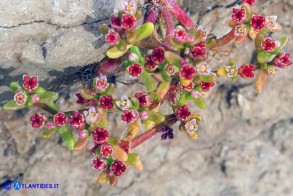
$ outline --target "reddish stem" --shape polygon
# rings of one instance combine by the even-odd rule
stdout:
[[[213,46],[212,46],[211,50],[214,48],[220,47],[227,44],[232,41],[233,41],[235,37],[234,33],[234,29],[230,29],[232,30],[227,34],[223,36],[223,37],[216,40],[216,44]]]
[[[158,8],[154,5],[149,12],[146,18],[145,17],[144,23],[149,22],[153,23],[154,25],[156,22],[158,17],[159,11],[158,13]]]
[[[166,28],[166,33],[164,41],[164,44],[170,47],[171,43],[172,34],[175,28],[173,18],[173,16],[167,8],[163,7],[160,9],[161,13],[161,14],[165,22]]]

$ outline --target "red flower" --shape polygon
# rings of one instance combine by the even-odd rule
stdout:
[[[190,55],[193,60],[199,60],[197,59],[205,60],[206,58],[206,49],[205,42],[201,42],[197,44],[196,44],[192,47],[190,51]]]
[[[271,39],[273,38],[268,37],[266,38],[265,39],[261,44],[261,46],[265,51],[266,52],[271,52],[279,45],[278,42],[277,42],[273,40]]]
[[[66,122],[67,118],[64,113],[60,112],[55,115],[54,116],[53,120],[56,125],[60,127],[63,126]]]
[[[129,72],[131,76],[135,77],[139,77],[142,73],[142,68],[140,64],[136,63],[131,65],[128,67],[128,72]]]
[[[119,26],[121,26],[121,22],[119,17],[113,16],[111,16],[111,22],[112,26],[118,28],[116,27],[120,28],[118,27],[122,28]]]
[[[242,23],[245,22],[246,16],[246,10],[244,9],[239,9],[233,8],[232,19],[234,21],[238,23]]]
[[[114,175],[119,176],[126,171],[126,167],[125,164],[124,164],[120,161],[115,160],[113,164],[111,165],[110,169],[113,171]]]
[[[243,0],[243,3],[246,3],[250,5],[251,7],[255,2],[255,0]]]
[[[100,99],[100,106],[104,109],[112,109],[114,105],[113,103],[113,99],[111,95],[107,96],[102,96]]]
[[[78,111],[74,111],[73,114],[74,115],[70,117],[72,118],[68,118],[67,121],[70,124],[75,128],[79,130],[81,130],[85,127],[84,118]]]
[[[93,134],[92,133],[92,138],[95,144],[100,144],[108,142],[109,138],[109,134],[107,130],[100,127],[97,127]]]
[[[292,65],[292,61],[290,59],[290,53],[279,53],[278,55],[274,57],[273,61],[272,61],[275,66],[282,68]]]
[[[92,160],[92,164],[94,168],[94,169],[98,170],[102,170],[106,169],[107,166],[104,160],[100,158],[96,158]]]
[[[159,64],[160,64],[165,61],[164,52],[165,52],[164,48],[160,47],[155,49],[152,51],[151,59],[154,63]]]
[[[264,28],[266,24],[266,20],[264,16],[260,15],[254,15],[253,17],[252,15],[251,23],[251,27],[252,25],[253,29],[258,30],[260,30]]]
[[[111,28],[108,32],[108,33],[105,37],[105,41],[110,45],[112,46],[117,44],[120,40],[120,38],[119,34],[112,29]]]
[[[124,111],[124,116],[123,114],[121,119],[125,122],[130,124],[138,120],[139,117],[139,113],[135,110],[124,110],[123,113]]]
[[[40,113],[38,114],[37,114],[30,116],[30,122],[33,128],[40,128],[44,126],[47,119],[47,118],[44,114]]]
[[[202,89],[202,91],[206,92],[210,90],[210,88],[214,86],[216,84],[212,82],[206,82],[202,81],[200,84],[200,85]]]
[[[101,146],[100,151],[100,152],[102,156],[107,157],[111,155],[112,155],[113,151],[112,147],[110,146],[112,145],[106,144],[105,144]]]
[[[151,56],[147,55],[149,56],[145,56],[145,60],[146,62],[145,66],[147,70],[153,71],[158,67],[158,63],[157,65],[156,63],[152,61]]]
[[[34,76],[30,77],[26,75],[23,75],[23,85],[24,89],[31,93],[38,87],[38,76]]]
[[[132,29],[136,26],[137,22],[136,18],[132,15],[128,15],[124,14],[122,17],[122,27],[126,29]]]
[[[183,65],[182,65],[180,73],[180,76],[188,80],[192,80],[195,75],[195,71],[196,72],[194,67],[190,64],[185,64]]]
[[[147,107],[151,105],[152,101],[151,97],[147,94],[140,93],[136,93],[135,96],[139,101],[139,106],[142,107]]]
[[[184,106],[181,106],[183,107],[177,109],[176,111],[176,115],[181,119],[179,120],[186,121],[191,115],[191,113],[189,109],[185,104]]]
[[[238,70],[238,72],[239,76],[240,76],[245,79],[253,78],[254,76],[254,72],[256,67],[253,65],[249,64],[245,64],[241,66]]]

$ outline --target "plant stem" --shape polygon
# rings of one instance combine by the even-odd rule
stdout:
[[[227,34],[220,38],[216,40],[216,44],[213,46],[212,46],[211,50],[215,48],[220,47],[227,44],[232,41],[235,37],[234,33],[234,29],[230,29],[232,30]]]

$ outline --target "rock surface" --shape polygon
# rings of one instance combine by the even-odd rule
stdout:
[[[262,94],[256,95],[252,81],[241,81],[234,83],[223,79],[207,98],[208,109],[202,112],[204,120],[198,141],[190,141],[185,135],[175,130],[175,139],[171,141],[162,141],[156,136],[136,150],[141,156],[145,168],[141,173],[130,167],[125,175],[121,177],[117,187],[101,186],[96,183],[97,174],[92,170],[90,162],[92,157],[88,152],[82,153],[70,152],[65,149],[57,136],[46,140],[41,138],[41,133],[31,128],[26,116],[35,111],[21,111],[13,114],[0,111],[0,184],[8,180],[16,180],[26,183],[59,183],[59,189],[53,190],[48,189],[38,190],[25,189],[18,191],[13,190],[9,191],[0,190],[0,195],[113,195],[133,195],[137,196],[152,195],[200,195],[237,196],[257,195],[258,196],[293,195],[292,181],[293,177],[292,167],[293,163],[293,92],[290,87],[293,81],[293,69],[289,68],[280,73],[277,78],[271,78],[267,90]],[[101,53],[105,48],[102,42],[96,42],[100,36],[97,27],[100,20],[107,20],[114,5],[109,1],[56,1],[52,4],[47,1],[10,1],[6,0],[0,2],[0,43],[0,101],[4,101],[10,94],[3,95],[7,88],[5,87],[10,81],[19,79],[22,73],[38,74],[42,78],[59,77],[74,73],[83,65],[99,61],[103,57]],[[200,1],[182,0],[183,5],[193,15],[194,21],[198,21],[220,37],[230,29],[226,25],[231,13],[230,5],[236,2],[230,0],[222,1]],[[277,1],[269,1],[259,0],[257,8],[270,15],[278,15],[283,27],[282,32],[272,35],[277,38],[287,34],[293,39],[293,28],[292,1],[287,0]],[[253,51],[253,44],[248,39],[246,46],[234,47],[231,56],[236,57],[239,64],[256,61],[251,55]],[[69,88],[57,103],[64,110],[74,109],[74,93],[80,85],[76,84]],[[117,135],[121,135],[125,125],[118,120],[117,116],[109,128]],[[127,87],[118,82],[119,94],[123,93],[129,94],[143,86]],[[215,65],[224,64],[228,58],[219,53],[212,60],[211,64]],[[291,42],[286,50],[293,51],[293,46]],[[116,80],[125,80],[119,76]],[[218,58],[224,59],[218,62]]]

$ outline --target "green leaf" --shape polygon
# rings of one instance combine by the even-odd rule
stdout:
[[[115,137],[110,137],[109,141],[107,142],[111,145],[118,145],[120,143],[120,139]]]
[[[262,64],[268,62],[270,58],[272,55],[272,54],[267,53],[263,52],[259,52],[257,56],[257,61]]]
[[[165,51],[164,56],[167,62],[171,64],[172,65],[176,66],[176,67],[180,68],[181,64],[182,64],[182,60],[183,60],[180,56],[175,53],[169,51]]]
[[[149,91],[154,91],[156,90],[156,86],[155,82],[152,78],[151,75],[144,70],[140,78],[141,78],[142,82],[145,84]]]
[[[154,24],[149,22],[146,22],[148,23],[144,23],[137,31],[137,34],[136,41],[138,41],[142,40],[151,35],[154,30]]]
[[[56,126],[55,128],[49,129],[47,129],[47,130],[43,132],[43,135],[42,133],[43,138],[48,138],[52,136],[56,133]]]
[[[284,37],[279,40],[280,44],[280,46],[271,53],[274,54],[276,55],[281,52],[281,51],[287,44],[289,40],[289,38],[288,37]]]
[[[149,116],[147,120],[154,122],[158,124],[164,121],[165,119],[165,114],[164,116],[161,112],[149,111],[148,112]]]
[[[64,144],[69,150],[73,150],[76,142],[76,140],[73,133],[72,132],[67,126],[63,126],[63,127],[58,128],[58,132],[60,135],[62,139]]]
[[[206,109],[206,104],[204,99],[202,98],[204,97],[200,97],[196,98],[193,98],[193,101],[196,106],[202,109]]]
[[[21,85],[17,82],[11,82],[10,84],[10,88],[13,89],[11,90],[15,92],[17,90],[21,90],[22,89]]]
[[[14,111],[19,110],[25,108],[25,104],[21,105],[15,104],[17,103],[13,100],[12,100],[8,101],[8,102],[4,104],[3,109],[3,110],[8,111]]]
[[[132,45],[127,45],[125,50],[119,50],[116,46],[108,50],[106,53],[109,58],[115,59],[120,57],[124,55]]]
[[[47,92],[38,94],[39,98],[39,102],[42,103],[47,104],[53,102],[58,99],[58,93],[52,92],[53,91],[49,91]]]
[[[136,46],[131,46],[129,50],[133,53],[134,53],[138,56],[139,60],[139,63],[142,65],[146,64],[145,63],[145,61],[141,53],[140,49]]]
[[[36,92],[35,90],[36,94],[41,94],[47,92],[47,90],[42,87],[39,86],[36,90]]]
[[[212,75],[200,75],[200,79],[205,82],[216,82],[216,78]]]
[[[183,92],[180,97],[177,104],[178,107],[181,107],[187,103],[190,99],[191,98],[190,93],[186,92]]]
[[[128,156],[128,158],[126,162],[124,163],[132,165],[135,164],[138,160],[139,162],[139,155],[136,153],[129,153]]]

